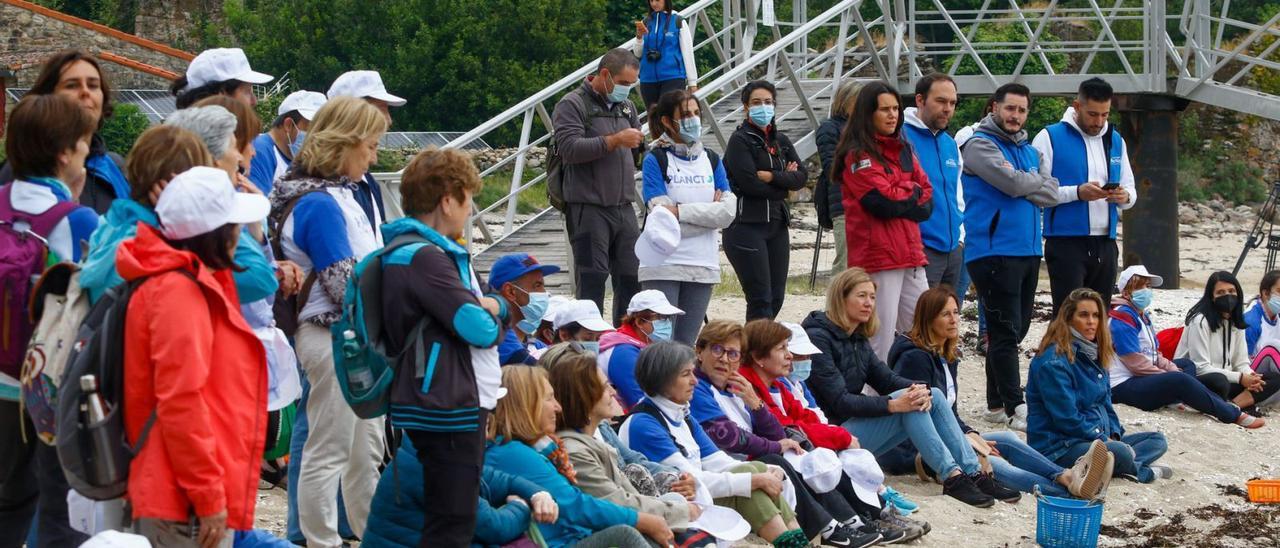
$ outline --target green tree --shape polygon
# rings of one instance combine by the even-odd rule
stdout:
[[[138,136],[150,127],[150,121],[135,104],[115,104],[113,115],[107,119],[99,133],[103,138],[108,150],[124,155],[131,149]]]

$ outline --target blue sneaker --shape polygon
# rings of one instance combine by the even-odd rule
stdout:
[[[898,509],[902,515],[908,515],[918,510],[919,506],[905,497],[904,495],[890,487],[886,486],[884,491],[881,495],[887,505],[891,505]]]

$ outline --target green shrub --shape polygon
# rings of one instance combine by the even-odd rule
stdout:
[[[1242,160],[1227,160],[1217,165],[1208,182],[1205,186],[1205,193],[1211,196],[1218,196],[1227,201],[1236,204],[1260,202],[1266,198],[1267,186],[1262,182],[1262,170],[1250,166]]]
[[[1177,179],[1178,197],[1179,201],[1200,202],[1206,200],[1206,195],[1200,181],[1204,171],[1202,162],[1188,153],[1179,154]]]
[[[125,156],[131,149],[138,136],[149,128],[151,124],[149,118],[134,104],[115,104],[114,113],[103,126],[100,133],[106,144],[107,149]]]
[[[262,126],[262,132],[267,132],[277,116],[277,111],[280,105],[289,93],[282,91],[280,92],[260,99],[255,107],[255,111],[260,118]]]
[[[484,184],[480,192],[475,195],[473,199],[478,209],[483,209],[503,199],[510,191],[512,171],[499,171],[483,178]],[[518,199],[517,212],[523,214],[535,213],[549,207],[547,198],[545,182],[539,183],[521,192]],[[526,169],[524,177],[525,183],[531,180],[538,174]],[[505,204],[494,211],[505,212]]]

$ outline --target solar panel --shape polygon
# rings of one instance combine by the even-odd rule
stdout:
[[[436,146],[440,147],[465,134],[461,132],[387,132],[379,143],[382,148],[409,149],[424,149],[429,146]],[[481,139],[476,139],[462,148],[466,150],[485,150],[491,147]]]

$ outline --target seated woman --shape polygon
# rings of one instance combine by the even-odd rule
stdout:
[[[371,513],[361,542],[370,546],[409,548],[427,544],[422,542],[426,498],[424,492],[423,467],[412,443],[400,444],[395,458],[382,475],[371,504]],[[472,546],[500,546],[514,542],[526,533],[532,520],[541,523],[553,523],[560,509],[548,492],[529,480],[486,466],[482,470],[475,528]]]
[[[1110,481],[1112,458],[1102,444],[1097,444],[1092,451],[1079,458],[1071,469],[1065,469],[1030,447],[1011,431],[980,433],[963,422],[956,412],[958,400],[958,370],[959,316],[958,299],[948,286],[943,285],[925,291],[917,301],[911,332],[898,335],[890,353],[890,362],[895,372],[906,378],[923,382],[942,391],[960,426],[976,451],[987,455],[993,474],[1003,483],[1029,493],[1037,486],[1047,495],[1062,497],[1070,496],[1090,500],[1105,490]]]
[[[1100,442],[1114,455],[1113,475],[1149,484],[1158,478],[1172,478],[1172,467],[1153,464],[1167,449],[1166,439],[1160,432],[1143,432],[1126,435],[1112,407],[1108,370],[1115,358],[1106,321],[1104,300],[1096,291],[1083,288],[1071,292],[1050,325],[1030,366],[1026,391],[1028,410],[1027,444],[1063,467],[1095,449]]]
[[[1228,402],[1195,379],[1195,363],[1185,357],[1176,363],[1160,354],[1155,332],[1148,312],[1153,298],[1152,287],[1162,285],[1163,278],[1149,273],[1142,265],[1127,267],[1120,275],[1117,285],[1122,293],[1113,297],[1109,326],[1119,364],[1109,369],[1112,398],[1113,403],[1127,404],[1146,411],[1151,411],[1179,402],[1228,424],[1234,423],[1250,429],[1262,428],[1266,420],[1243,412],[1238,406]]]
[[[1280,270],[1273,270],[1265,273],[1259,285],[1258,294],[1252,305],[1244,313],[1244,319],[1247,325],[1246,332],[1246,339],[1250,356],[1255,357],[1266,347],[1280,348]]]
[[[973,506],[990,508],[996,499],[1007,500],[1017,494],[980,470],[980,463],[940,390],[913,382],[894,373],[875,354],[868,339],[879,327],[875,313],[876,285],[864,270],[855,267],[840,273],[829,284],[826,299],[826,311],[813,311],[802,324],[820,353],[812,356],[811,388],[827,416],[855,436],[863,448],[879,456],[890,451],[909,438],[919,451],[924,461],[943,480],[943,493]],[[864,387],[872,388],[878,395],[864,395]]]
[[[1206,283],[1204,295],[1188,313],[1185,328],[1175,353],[1175,359],[1187,358],[1194,363],[1196,378],[1224,399],[1228,399],[1246,412],[1256,415],[1259,408],[1264,409],[1280,402],[1280,372],[1269,366],[1258,372],[1251,365],[1245,335],[1245,325],[1240,297],[1242,292],[1239,282],[1229,272],[1214,272]]]
[[[620,439],[630,447],[663,464],[673,465],[697,478],[699,495],[694,500],[735,509],[751,526],[751,530],[776,547],[808,547],[808,538],[796,521],[794,511],[782,498],[785,474],[779,469],[760,462],[742,463],[717,448],[698,424],[689,417],[689,405],[698,382],[694,372],[695,356],[692,349],[678,343],[664,341],[650,345],[641,352],[636,362],[635,377],[645,396],[634,408],[620,430]]]
[[[577,487],[576,475],[568,456],[554,436],[556,416],[561,410],[543,368],[517,365],[502,367],[502,385],[508,392],[498,403],[490,423],[491,440],[486,451],[485,464],[507,473],[524,478],[544,487],[560,505],[559,520],[537,525],[548,546],[648,548],[646,536],[665,546],[673,540],[673,535],[662,516],[641,512],[593,497]]]
[[[818,494],[782,455],[786,453],[803,454],[806,450],[800,443],[787,437],[787,432],[739,371],[743,336],[743,326],[732,321],[715,320],[708,323],[696,337],[698,364],[695,374],[698,378],[690,408],[691,414],[718,448],[728,453],[779,467],[786,473],[795,487],[797,520],[808,537],[821,536],[826,543],[837,546],[866,545],[881,537],[896,541],[907,535],[887,525],[879,530],[874,527],[861,529],[853,527],[859,521],[869,524],[879,516],[879,508],[859,500],[849,479],[843,476],[835,489]],[[850,446],[850,436],[844,430],[843,449]]]
[[[618,392],[622,402],[628,409],[644,397],[643,391],[637,383],[634,374],[637,356],[644,347],[655,341],[671,340],[673,333],[672,317],[684,314],[682,310],[671,305],[664,294],[657,290],[644,290],[635,294],[628,304],[627,313],[622,319],[620,328],[599,338],[598,363]]]

